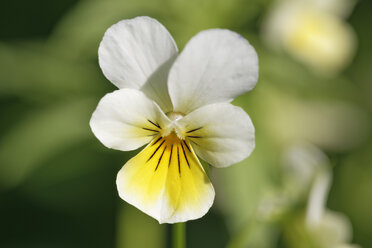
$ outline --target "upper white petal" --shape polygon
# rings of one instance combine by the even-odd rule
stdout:
[[[154,19],[147,17],[138,17],[133,19],[123,20],[111,26],[106,32],[100,44],[98,52],[100,66],[106,78],[119,88],[131,88],[140,89],[158,69],[162,71],[156,75],[156,81],[151,84],[162,84],[166,85],[167,81],[169,67],[175,58],[178,52],[177,47],[172,37],[163,25]],[[167,97],[170,105],[170,101],[167,89],[160,92],[156,92],[151,95],[161,98]],[[160,88],[165,88],[161,85]]]
[[[184,133],[187,139],[189,139],[197,155],[212,165],[218,167],[226,167],[242,160],[249,156],[255,147],[254,128],[250,118],[244,110],[239,107],[234,106],[228,103],[217,103],[204,106],[192,112],[178,121],[179,131]],[[196,131],[191,131],[196,129]]]
[[[251,90],[256,84],[258,77],[258,59],[255,51],[248,41],[238,34],[229,30],[217,29],[213,29],[200,32],[191,39],[174,63],[169,74],[168,84],[169,92],[175,111],[186,114],[201,106],[212,103],[225,101],[229,101],[238,96]]]
[[[160,128],[150,122],[152,122],[162,127],[168,125],[170,121],[164,114],[156,103],[151,100],[141,91],[133,89],[121,89],[105,95],[100,101],[90,120],[90,125],[93,132],[98,139],[107,147],[125,151],[137,149],[143,145],[149,143],[158,133],[150,130],[155,130],[160,132]]]

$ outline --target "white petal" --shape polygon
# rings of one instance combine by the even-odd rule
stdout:
[[[215,103],[199,108],[178,121],[180,131],[192,145],[197,155],[212,165],[218,167],[225,167],[238,162],[249,156],[255,147],[254,134],[254,127],[249,117],[246,112],[240,108],[227,103]]]
[[[311,235],[310,237],[314,239],[319,242],[319,241],[325,245],[321,247],[335,247],[339,248],[339,246],[342,247],[341,244],[350,242],[352,234],[352,227],[349,219],[344,214],[332,211],[326,209],[319,223],[315,226],[311,226],[308,230]]]
[[[169,125],[169,120],[157,105],[153,101],[146,97],[144,93],[138,90],[132,89],[121,89],[105,95],[100,101],[90,120],[90,125],[93,132],[98,139],[106,146],[110,148],[126,151],[136,149],[149,142],[161,132],[161,127]]]
[[[186,114],[199,107],[211,103],[229,101],[236,97],[249,91],[255,86],[258,78],[258,59],[255,51],[248,41],[238,34],[228,30],[215,29],[200,32],[190,40],[183,51],[176,60],[171,69],[168,82],[169,92],[175,111]]]
[[[107,79],[108,79],[119,88],[131,88],[140,89],[158,69],[162,72],[157,72],[156,81],[151,83],[156,85],[160,83],[160,88],[166,87],[168,72],[170,66],[177,54],[177,47],[172,37],[163,25],[154,19],[147,17],[138,17],[133,19],[123,20],[112,26],[107,30],[99,47],[98,56],[99,54],[99,63],[102,70]],[[156,98],[167,98],[169,106],[170,101],[167,89],[160,92],[151,92]]]
[[[324,169],[324,171],[320,171],[318,175],[315,177],[312,188],[311,187],[308,203],[306,214],[306,223],[309,228],[313,227],[319,224],[323,217],[324,212],[326,208],[326,202],[330,188],[330,186],[332,179],[332,173],[328,170]]]

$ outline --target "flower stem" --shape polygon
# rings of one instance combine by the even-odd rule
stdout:
[[[182,222],[183,223],[179,223],[173,224],[173,248],[186,248],[186,223]]]

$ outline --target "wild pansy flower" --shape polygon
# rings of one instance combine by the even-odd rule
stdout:
[[[356,42],[356,37],[353,29],[345,20],[345,16],[350,13],[355,2],[354,0],[277,0],[268,13],[263,26],[263,37],[269,46],[278,50],[283,50],[287,52],[296,59],[305,64],[317,72],[325,74],[335,74],[348,65],[352,58],[355,52]]]
[[[253,125],[248,115],[240,108],[229,104],[236,96],[249,92],[255,85],[258,77],[258,61],[256,51],[243,37],[229,30],[215,29],[202,31],[192,38],[180,54],[173,39],[165,27],[150,17],[138,17],[133,19],[120,21],[107,30],[99,47],[99,63],[105,76],[120,89],[103,96],[89,122],[94,134],[107,147],[124,151],[134,150],[144,145],[148,144],[141,152],[126,163],[117,175],[117,188],[121,198],[156,219],[161,223],[174,223],[200,218],[208,211],[214,200],[214,189],[197,156],[216,167],[225,167],[240,161],[249,156],[255,146]]]

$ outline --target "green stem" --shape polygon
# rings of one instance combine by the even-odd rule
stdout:
[[[186,248],[186,223],[182,222],[183,223],[179,223],[173,224],[173,248]]]

